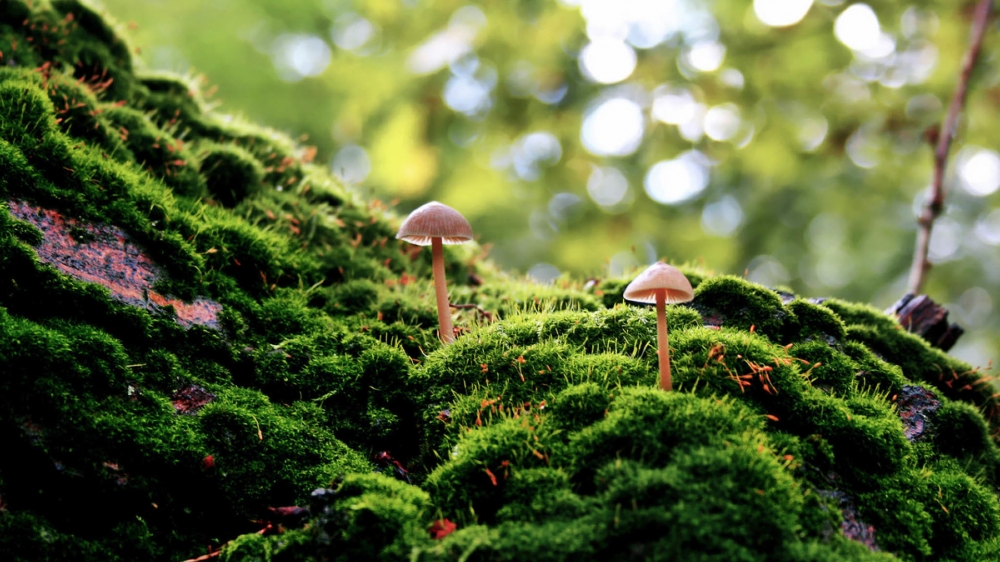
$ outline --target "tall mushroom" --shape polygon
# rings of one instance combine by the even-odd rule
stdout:
[[[413,211],[402,224],[396,238],[421,246],[432,245],[432,263],[440,331],[439,336],[443,344],[450,344],[454,339],[445,276],[443,244],[458,244],[473,240],[471,225],[458,211],[438,202],[430,202]]]
[[[657,318],[657,338],[661,389],[668,391],[672,389],[665,304],[689,302],[693,299],[693,289],[687,278],[677,269],[662,262],[658,262],[653,264],[631,282],[626,288],[623,295],[626,300],[645,303],[655,303]]]

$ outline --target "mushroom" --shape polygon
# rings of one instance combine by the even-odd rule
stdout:
[[[432,263],[440,331],[439,336],[443,344],[450,344],[454,339],[445,275],[443,248],[443,244],[458,244],[472,240],[472,230],[467,220],[457,211],[436,201],[425,204],[413,211],[402,224],[395,238],[417,245],[432,247]]]
[[[668,391],[672,389],[665,309],[665,304],[689,302],[693,299],[693,289],[688,279],[678,269],[662,262],[657,262],[649,267],[631,282],[626,288],[623,295],[626,300],[645,303],[655,303],[657,318],[657,338],[661,389]]]

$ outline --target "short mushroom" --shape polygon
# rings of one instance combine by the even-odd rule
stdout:
[[[657,338],[661,389],[668,391],[672,389],[665,307],[665,303],[679,303],[688,302],[693,299],[693,289],[688,279],[677,269],[662,262],[657,262],[648,268],[631,282],[626,288],[623,295],[626,300],[645,303],[655,303],[657,318]]]
[[[458,244],[473,240],[471,225],[458,211],[438,202],[430,202],[414,210],[405,220],[395,238],[420,246],[432,245],[432,262],[439,322],[439,336],[443,344],[450,344],[454,339],[445,275],[443,248],[443,244]]]

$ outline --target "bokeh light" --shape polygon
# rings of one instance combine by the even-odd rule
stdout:
[[[480,8],[469,5],[458,9],[452,16],[446,29],[431,36],[413,50],[407,60],[407,66],[412,73],[420,75],[436,72],[472,51],[472,43],[480,31],[487,23],[487,18]]]
[[[956,165],[962,188],[969,194],[980,197],[992,194],[1000,187],[1000,155],[995,151],[972,146],[967,146],[960,151],[957,158]]]
[[[530,268],[527,273],[528,276],[537,282],[545,284],[549,284],[555,281],[561,274],[560,270],[552,264],[546,263],[538,263]]]
[[[705,114],[703,127],[706,136],[717,141],[726,141],[732,139],[740,129],[741,121],[739,109],[736,105],[727,103],[722,105],[710,108]]]
[[[741,206],[734,196],[727,195],[720,200],[706,205],[703,210],[701,220],[702,229],[707,234],[719,237],[729,237],[735,233],[743,221],[744,214]]]
[[[548,211],[551,217],[557,221],[562,222],[570,221],[578,215],[581,210],[581,206],[583,199],[574,193],[566,192],[555,193],[549,201],[548,206]]]
[[[371,162],[366,150],[359,146],[353,144],[342,147],[336,154],[331,163],[331,170],[335,175],[348,184],[359,184],[365,180],[371,171]]]
[[[304,78],[317,76],[325,71],[331,61],[331,51],[326,41],[317,36],[300,34],[285,34],[277,38],[273,52],[273,61],[280,78],[289,82],[296,82]]]
[[[768,287],[775,287],[784,285],[790,281],[790,276],[788,271],[780,261],[776,257],[764,254],[756,256],[751,260],[747,267],[747,279]]]
[[[637,151],[644,135],[645,123],[642,108],[632,100],[621,98],[612,98],[601,103],[585,115],[581,129],[581,138],[584,148],[593,154],[600,156],[625,156]]]
[[[621,212],[631,199],[631,195],[628,181],[624,174],[616,167],[602,167],[594,166],[587,182],[587,191],[593,201],[605,211],[614,212]]]
[[[718,69],[724,61],[726,50],[725,46],[713,40],[714,41],[700,41],[692,46],[684,55],[684,61],[694,69],[703,72],[712,72]]]
[[[881,38],[881,30],[878,18],[874,11],[868,4],[858,3],[850,6],[840,13],[835,21],[834,32],[838,40],[853,51],[863,51],[875,47]]]
[[[341,49],[359,54],[363,54],[365,48],[377,36],[377,27],[369,20],[353,12],[338,16],[331,28],[331,37],[335,45]]]
[[[659,203],[670,205],[678,204],[689,200],[700,194],[708,184],[709,176],[707,165],[707,159],[700,153],[696,151],[689,151],[674,159],[658,162],[651,167],[645,177],[645,189],[650,198]]]
[[[845,220],[838,215],[827,212],[816,215],[810,222],[805,232],[805,239],[808,245],[813,252],[820,254],[841,249],[846,239],[847,233],[847,226]]]
[[[697,102],[689,90],[682,88],[673,89],[666,87],[659,87],[654,92],[654,99],[652,107],[652,117],[664,123],[674,125],[680,125],[696,118],[698,113]]]
[[[587,23],[586,29],[588,37],[593,40],[601,37],[625,40],[632,46],[642,49],[650,49],[672,38],[682,25],[682,20],[687,10],[686,5],[678,0],[582,0],[579,4],[582,15]]]
[[[982,242],[992,246],[1000,246],[1000,209],[993,209],[995,210],[985,212],[976,220],[974,228],[975,237]]]
[[[478,79],[474,76],[462,75],[454,75],[446,82],[443,93],[443,98],[448,107],[456,111],[471,117],[481,115],[489,111],[492,106],[491,93],[495,80],[495,74],[483,79]]]
[[[773,27],[785,27],[793,25],[802,20],[808,12],[814,0],[754,0],[753,7],[756,16],[763,24]]]
[[[543,132],[534,132],[523,136],[514,143],[511,152],[513,167],[516,174],[522,179],[533,182],[541,177],[543,165],[550,166],[558,162],[562,154],[562,149],[559,141],[552,133],[541,131]]]
[[[956,220],[947,216],[937,218],[934,224],[928,248],[929,259],[933,263],[941,263],[956,258],[962,243],[963,228]]]
[[[817,149],[824,141],[828,132],[829,125],[826,119],[822,117],[813,117],[804,119],[799,122],[798,138],[802,151],[811,152]]]
[[[601,37],[594,40],[583,48],[579,58],[580,67],[585,77],[592,81],[603,84],[611,84],[623,81],[630,76],[636,67],[637,57],[631,46],[619,39]]]
[[[608,266],[609,274],[614,277],[619,277],[636,269],[640,264],[640,262],[633,252],[623,251],[614,254],[609,260]]]
[[[977,286],[973,286],[963,292],[956,303],[952,306],[957,305],[954,312],[959,316],[964,326],[969,327],[980,327],[987,323],[993,311],[993,299],[985,288]]]
[[[871,125],[859,127],[847,140],[846,147],[847,155],[854,164],[861,168],[867,169],[874,168],[880,161],[879,157],[880,145],[881,140],[877,133],[876,127]]]

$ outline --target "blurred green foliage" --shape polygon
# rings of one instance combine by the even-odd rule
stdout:
[[[499,264],[544,278],[563,272],[604,277],[664,257],[674,262],[701,261],[708,267],[813,296],[834,296],[887,306],[903,293],[915,234],[915,210],[932,175],[932,155],[925,133],[942,119],[956,81],[971,21],[972,0],[870,1],[870,9],[841,0],[663,0],[657,1],[543,0],[103,0],[104,6],[124,25],[147,67],[203,74],[226,110],[308,138],[319,156],[364,193],[399,202],[400,213],[436,198],[462,211]],[[1000,322],[991,313],[1000,283],[1000,160],[995,133],[1000,92],[1000,47],[994,27],[987,39],[949,167],[947,208],[936,227],[927,292],[969,330],[954,352],[974,364],[985,364],[1000,346]],[[801,22],[772,28],[761,21],[794,11],[809,6]],[[873,11],[879,24],[874,33],[863,16]]]

